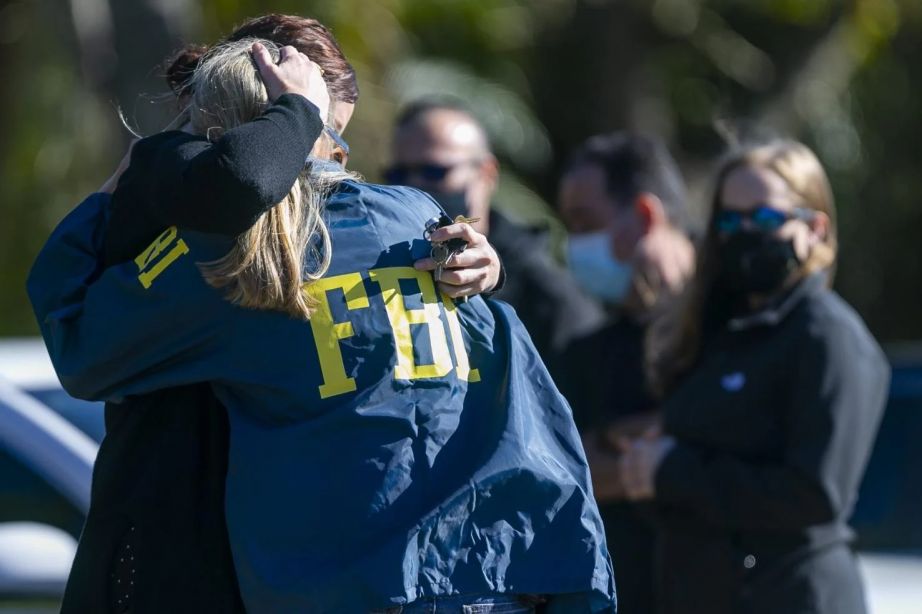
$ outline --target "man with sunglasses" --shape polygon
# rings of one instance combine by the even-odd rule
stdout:
[[[472,223],[475,230],[486,235],[502,261],[506,274],[503,286],[494,296],[511,304],[517,312],[545,361],[554,363],[557,355],[571,340],[596,330],[603,324],[604,315],[597,303],[585,295],[566,270],[552,261],[543,231],[515,224],[496,210],[492,202],[499,178],[499,163],[491,150],[485,129],[461,103],[448,100],[424,99],[407,106],[397,118],[392,148],[392,164],[383,171],[386,184],[411,186],[430,193],[452,218],[460,215],[478,219]],[[463,258],[449,262],[441,278],[455,284],[464,282],[463,272],[453,268],[465,265]]]

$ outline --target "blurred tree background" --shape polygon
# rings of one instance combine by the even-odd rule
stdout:
[[[213,42],[245,18],[273,11],[313,15],[331,27],[358,73],[362,98],[346,136],[354,150],[350,165],[375,181],[387,159],[392,118],[403,103],[428,93],[452,94],[464,99],[487,126],[504,167],[498,206],[525,221],[546,224],[561,238],[553,207],[559,171],[573,147],[593,133],[629,128],[663,136],[681,162],[699,210],[709,197],[709,172],[731,133],[745,139],[782,134],[802,139],[815,149],[831,173],[839,208],[841,259],[836,285],[883,341],[922,339],[922,295],[915,283],[922,278],[922,210],[914,200],[922,187],[922,111],[922,3],[915,0],[329,0],[0,0],[0,256],[0,335],[31,335],[37,332],[23,288],[28,267],[51,229],[73,206],[102,183],[122,156],[130,136],[117,119],[118,108],[145,135],[161,129],[172,112],[159,65],[169,53],[188,41]]]

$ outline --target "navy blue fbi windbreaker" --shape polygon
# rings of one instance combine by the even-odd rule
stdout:
[[[100,271],[98,264],[108,197],[94,194],[58,226],[35,263],[27,286],[53,361],[64,387],[77,397],[111,400],[181,384],[208,381],[227,408],[231,426],[226,509],[230,540],[244,603],[252,612],[363,612],[437,595],[498,592],[571,595],[551,600],[550,612],[614,611],[612,571],[581,445],[568,405],[557,390],[511,307],[477,298],[459,305],[437,292],[431,273],[415,271],[411,263],[429,253],[422,235],[425,222],[440,212],[432,200],[415,190],[347,182],[328,200],[327,216],[333,239],[333,261],[327,276],[307,288],[320,305],[308,323],[280,313],[237,308],[204,282],[197,265],[227,254],[230,239],[169,228],[133,262]]]

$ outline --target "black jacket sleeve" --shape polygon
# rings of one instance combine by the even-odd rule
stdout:
[[[122,176],[114,195],[106,247],[106,263],[119,262],[135,256],[165,228],[174,225],[199,231],[235,235],[247,230],[261,214],[282,200],[296,180],[323,126],[316,107],[305,98],[296,94],[281,95],[258,119],[228,131],[213,144],[203,137],[171,130],[142,140],[135,145],[129,167]]]
[[[790,381],[791,404],[784,409],[786,445],[781,462],[753,462],[729,454],[707,451],[690,444],[680,443],[667,455],[656,474],[656,496],[658,501],[693,510],[713,525],[738,530],[792,530],[843,519],[849,513],[872,448],[886,398],[889,380],[889,367],[880,349],[861,324],[856,322],[853,326],[827,327],[823,330],[807,332]]]

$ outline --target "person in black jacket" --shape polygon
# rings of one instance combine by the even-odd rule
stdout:
[[[224,519],[224,482],[227,470],[228,428],[226,411],[206,384],[191,384],[106,405],[106,434],[95,465],[91,506],[65,593],[62,612],[243,612]],[[358,93],[354,73],[328,30],[314,19],[271,14],[245,22],[228,40],[260,36],[312,55],[324,72],[290,47],[277,67],[263,54],[257,54],[273,103],[257,121],[235,128],[211,142],[175,129],[139,141],[132,150],[128,169],[115,175],[100,191],[115,191],[106,236],[106,266],[132,260],[170,225],[226,234],[238,234],[288,193],[325,125],[321,117],[330,117],[336,131],[345,128]],[[177,55],[166,77],[181,100],[187,95],[187,81],[206,49],[191,45]],[[478,271],[498,274],[499,264],[484,238],[482,251],[489,263]],[[323,82],[329,87],[330,109],[321,111],[328,95]]]
[[[880,348],[855,312],[829,286],[837,250],[833,200],[825,173],[813,153],[800,143],[782,141],[743,150],[729,159],[719,172],[710,223],[698,271],[685,307],[650,333],[650,374],[663,392],[664,434],[623,442],[622,479],[632,500],[654,500],[659,513],[659,573],[662,612],[859,614],[865,611],[862,584],[849,543],[853,536],[847,524],[873,444],[888,392],[889,367]]]
[[[224,480],[227,468],[228,425],[226,413],[206,384],[193,384],[106,404],[106,434],[95,464],[90,508],[63,599],[62,612],[243,612],[231,557],[224,515]],[[214,143],[175,129],[136,142],[130,154],[130,165],[99,190],[114,193],[105,243],[106,266],[133,259],[168,226],[173,224],[232,234],[248,228],[253,220],[287,193],[322,130],[329,99],[318,69],[303,57],[294,55],[273,68],[266,87],[275,88],[275,102],[259,120],[227,132]]]
[[[560,388],[572,406],[592,473],[593,488],[605,526],[607,541],[617,575],[619,611],[625,614],[647,614],[654,611],[654,529],[642,506],[626,501],[620,478],[616,442],[620,436],[639,435],[659,420],[656,403],[646,383],[643,354],[644,336],[651,323],[682,289],[694,270],[694,248],[689,237],[687,204],[682,176],[664,143],[653,137],[624,131],[590,137],[573,155],[560,184],[558,208],[569,232],[568,264],[577,282],[606,305],[609,320],[603,329],[572,341],[563,353],[557,372]]]
[[[491,151],[486,130],[461,103],[437,99],[421,99],[407,106],[396,119],[391,164],[385,172],[386,184],[408,185],[430,193],[452,218],[459,214],[479,219],[472,226],[486,235],[497,251],[506,272],[505,284],[493,297],[510,303],[514,307],[546,363],[552,365],[556,356],[573,339],[598,329],[604,323],[604,315],[598,304],[582,292],[567,270],[555,263],[550,256],[546,232],[515,223],[498,211],[492,202],[498,183],[499,163]]]

